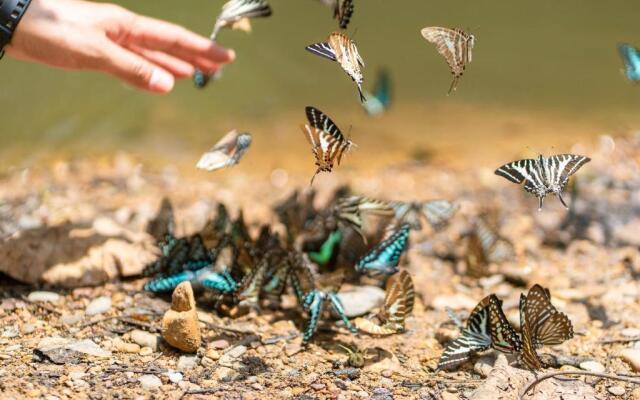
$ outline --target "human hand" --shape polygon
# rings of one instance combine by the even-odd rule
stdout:
[[[138,15],[116,5],[75,0],[33,0],[19,24],[9,45],[5,47],[6,54],[21,60],[32,61],[66,69],[99,71],[110,74],[138,88],[164,94],[172,90],[176,79],[191,77],[196,68],[213,74],[221,65],[235,60],[235,53],[218,46],[208,39],[174,24]]]

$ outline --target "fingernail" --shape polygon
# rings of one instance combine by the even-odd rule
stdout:
[[[151,90],[162,92],[167,92],[171,91],[174,85],[175,81],[174,77],[170,74],[163,70],[159,69],[154,69],[152,73],[151,78],[149,84]]]

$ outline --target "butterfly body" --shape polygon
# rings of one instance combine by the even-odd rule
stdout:
[[[357,262],[356,267],[356,271],[365,273],[372,276],[383,275],[391,275],[397,272],[397,268],[402,254],[407,247],[410,228],[408,224],[403,224],[399,229],[394,232],[387,238],[374,247]]]
[[[302,130],[312,147],[312,151],[314,155],[317,169],[311,180],[312,185],[316,175],[321,172],[331,172],[335,164],[340,165],[342,155],[353,146],[353,142],[345,138],[335,123],[327,116],[319,110],[309,105],[306,109],[306,113],[309,124],[302,126]]]
[[[539,200],[539,210],[542,209],[544,199],[547,194],[553,194],[557,196],[565,208],[568,208],[561,195],[563,190],[569,179],[581,166],[590,161],[590,158],[580,155],[564,154],[547,157],[541,155],[536,159],[527,159],[519,160],[503,165],[495,171],[495,174],[503,177],[512,182],[520,184],[524,182],[524,190],[536,196]]]
[[[472,51],[475,44],[475,36],[457,28],[453,29],[441,27],[427,27],[421,30],[421,34],[427,41],[436,45],[437,51],[444,57],[450,68],[453,78],[449,91],[449,93],[456,90],[458,81],[462,76],[466,68],[466,65],[472,61]]]
[[[201,157],[196,166],[196,168],[209,171],[213,171],[238,164],[240,160],[248,150],[252,140],[252,136],[248,133],[238,133],[235,129],[228,133],[215,145]]]
[[[361,102],[367,101],[362,92],[362,86],[364,79],[362,69],[364,66],[364,62],[358,51],[356,44],[350,38],[343,34],[338,32],[331,33],[326,42],[317,43],[307,46],[306,50],[312,53],[328,59],[337,62],[356,84]]]
[[[636,82],[640,81],[640,51],[636,48],[628,44],[620,44],[618,47],[619,52],[623,60],[624,64],[624,72],[626,77],[630,80]]]

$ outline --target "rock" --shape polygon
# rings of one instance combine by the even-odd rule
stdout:
[[[630,365],[636,372],[640,371],[640,350],[633,348],[628,348],[620,351],[619,356],[625,361],[630,364]]]
[[[477,361],[474,365],[474,371],[481,376],[486,378],[489,375],[493,368],[495,360],[495,358],[490,356],[484,356],[477,360]]]
[[[78,362],[79,356],[86,355],[103,358],[107,358],[111,356],[111,352],[103,350],[100,346],[88,339],[82,340],[78,340],[56,337],[49,337],[43,339],[39,342],[37,347],[34,351],[34,355],[45,358],[57,364],[62,364],[74,362]]]
[[[171,309],[166,312],[162,321],[162,337],[172,346],[183,351],[194,353],[200,347],[201,341],[201,334],[193,291],[189,281],[182,283],[176,287],[172,295],[172,302]]]
[[[152,348],[148,347],[145,346],[140,349],[139,354],[142,356],[147,356],[153,354],[153,352],[154,352]]]
[[[60,318],[60,322],[65,325],[69,326],[74,325],[78,323],[82,320],[83,317],[81,313],[76,313],[74,314],[63,314]]]
[[[239,374],[233,369],[223,366],[221,366],[215,370],[214,375],[217,380],[224,382],[229,382],[234,380]]]
[[[315,390],[323,390],[326,386],[325,384],[321,383],[314,383],[309,386]]]
[[[623,387],[616,385],[617,386],[612,386],[607,389],[609,393],[615,396],[622,396],[625,394],[625,390]]]
[[[86,308],[85,314],[91,316],[101,314],[107,312],[111,308],[112,302],[110,297],[106,296],[100,296],[89,303]]]
[[[389,389],[381,387],[380,387],[373,389],[371,398],[374,400],[392,400],[394,399],[393,394]]]
[[[195,368],[198,364],[198,356],[194,355],[182,355],[184,356],[180,356],[177,363],[177,367],[176,367],[178,371],[184,371]]]
[[[240,345],[242,346],[237,346],[228,351],[226,354],[233,358],[238,358],[245,354],[247,350],[247,348],[248,347]]]
[[[361,316],[367,314],[372,310],[381,306],[384,302],[385,292],[381,288],[374,286],[359,286],[347,291],[341,292],[337,294],[343,305],[347,317],[351,318]],[[336,314],[334,317],[338,317]]]
[[[122,340],[118,338],[113,341],[113,347],[116,351],[126,353],[139,353],[140,351],[140,347],[138,344],[125,342]]]
[[[584,370],[592,372],[601,373],[605,372],[605,367],[601,364],[599,362],[593,361],[585,361],[581,363],[580,363],[579,367]]]
[[[172,383],[176,384],[182,381],[183,377],[183,375],[181,372],[169,370],[171,371],[167,372],[167,375],[169,379]]]
[[[211,359],[212,360],[218,360],[221,356],[221,355],[218,351],[213,349],[209,349],[205,354],[206,357]]]
[[[143,389],[146,390],[150,391],[155,390],[162,386],[162,382],[159,377],[158,377],[154,375],[142,375],[139,379],[139,381]]]
[[[230,345],[228,341],[223,339],[218,339],[220,340],[216,340],[210,343],[210,347],[214,348],[215,349],[222,350],[228,348]]]
[[[60,298],[59,294],[53,292],[43,291],[35,291],[30,293],[27,297],[29,301],[34,302],[46,302],[57,303]]]
[[[471,310],[477,305],[477,301],[464,294],[460,293],[458,293],[451,295],[441,295],[434,298],[431,304],[434,309],[443,311],[448,307],[454,310],[467,309]]]
[[[640,329],[634,328],[625,328],[620,332],[622,336],[629,338],[631,338],[640,337]]]
[[[302,350],[301,343],[299,342],[291,342],[293,343],[288,343],[285,347],[285,354],[289,357],[290,357],[298,353]]]
[[[139,329],[136,329],[130,332],[130,337],[132,341],[136,343],[142,347],[149,347],[154,352],[158,350],[159,344],[161,337],[155,334],[150,333]]]
[[[386,378],[389,378],[393,375],[393,371],[388,369],[386,369],[381,372],[381,375]]]
[[[9,338],[9,339],[18,337],[20,334],[20,332],[17,326],[10,326],[12,327],[8,327],[3,331],[1,336],[4,338]]]

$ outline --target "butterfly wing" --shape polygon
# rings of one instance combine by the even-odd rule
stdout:
[[[526,297],[526,315],[528,324],[532,333],[533,342],[535,347],[540,347],[543,345],[554,345],[559,344],[573,337],[573,328],[570,320],[565,314],[560,312],[552,305],[548,290],[536,284],[531,288]]]
[[[434,229],[439,229],[446,225],[458,208],[448,201],[444,200],[425,201],[421,207],[423,215],[429,223]]]
[[[339,25],[341,29],[346,29],[354,12],[354,4],[353,0],[338,0],[337,3],[334,14],[334,18],[335,18],[339,21]]]
[[[384,306],[379,318],[386,323],[385,325],[393,327],[398,331],[403,330],[406,316],[412,312],[415,299],[414,286],[410,274],[403,270],[388,279],[385,294]]]
[[[382,69],[379,73],[373,94],[369,94],[366,96],[367,100],[363,104],[363,106],[369,115],[374,116],[382,114],[389,108],[391,101],[391,84],[388,72]]]
[[[494,295],[489,295],[489,310],[490,324],[489,324],[491,336],[492,347],[497,350],[502,352],[509,353],[519,352],[522,346],[519,336],[507,319],[502,309],[502,302]]]
[[[367,101],[362,92],[362,84],[364,79],[361,68],[364,67],[364,62],[358,51],[356,44],[347,36],[338,32],[333,32],[328,39],[328,43],[334,52],[336,60],[344,70],[356,84],[359,92],[361,102]]]
[[[625,74],[629,80],[634,81],[640,81],[640,52],[634,47],[628,44],[620,44],[618,47],[619,53],[623,60],[625,69]]]
[[[407,223],[413,229],[418,230],[422,229],[422,225],[420,219],[421,207],[419,203],[407,202],[393,202],[389,204],[394,209],[395,215],[395,219],[401,223]]]
[[[168,236],[173,236],[175,228],[175,220],[173,206],[168,198],[164,197],[161,202],[160,208],[155,218],[149,221],[146,230],[157,242],[162,242],[166,240]]]
[[[382,274],[390,275],[396,272],[400,257],[406,248],[408,241],[410,228],[408,224],[403,224],[400,228],[389,237],[381,242],[361,258],[356,265],[357,272],[364,272],[374,276]]]
[[[305,47],[305,49],[313,54],[326,58],[332,61],[337,61],[336,54],[331,46],[326,42],[319,42],[321,43],[316,43]]]
[[[542,362],[535,349],[534,337],[529,321],[527,309],[527,297],[521,294],[520,299],[520,305],[521,335],[522,347],[518,355],[518,359],[521,364],[534,371],[542,368]]]
[[[429,42],[434,44],[437,50],[445,59],[454,77],[449,93],[456,88],[458,79],[463,75],[467,63],[471,61],[471,52],[474,41],[473,37],[460,29],[452,29],[440,27],[427,27],[421,30],[422,36]]]
[[[247,133],[239,134],[236,130],[232,130],[221,139],[207,152],[201,157],[195,168],[211,171],[237,164],[242,156],[247,150],[251,142],[251,135]]]
[[[577,172],[582,166],[590,161],[590,158],[581,155],[565,154],[560,154],[549,157],[545,159],[545,164],[547,172],[548,180],[557,186],[562,190],[568,181],[570,176]]]

